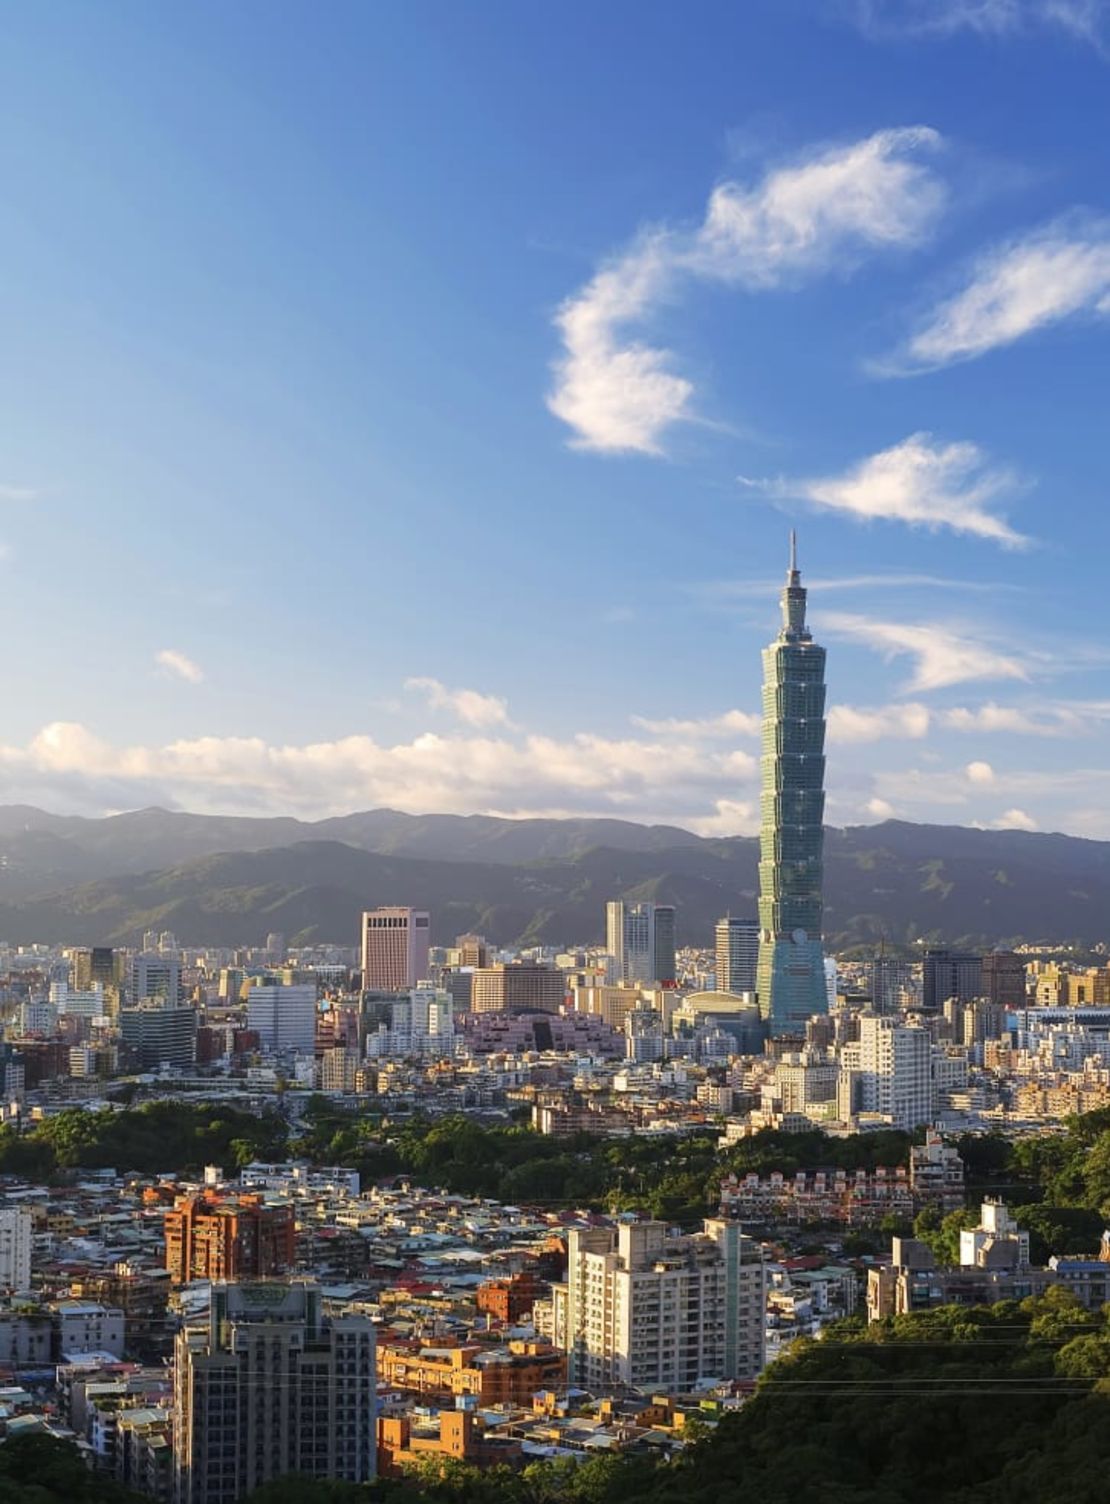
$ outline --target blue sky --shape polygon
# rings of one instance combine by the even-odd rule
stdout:
[[[8,626],[0,796],[88,814],[156,802],[194,809],[320,815],[385,804],[415,810],[618,814],[726,834],[755,828],[759,648],[774,629],[789,526],[797,524],[814,628],[830,650],[829,822],[904,818],[1110,834],[1110,641],[1102,623],[1110,309],[1110,4],[1089,0],[758,0],[732,4],[242,4],[46,3],[0,14],[0,159],[6,209],[0,247],[0,569]]]

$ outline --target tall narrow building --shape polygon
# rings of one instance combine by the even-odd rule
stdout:
[[[814,642],[806,623],[806,596],[797,567],[795,537],[792,532],[789,570],[781,599],[783,624],[776,640],[763,651],[761,782],[760,890],[759,905],[760,939],[756,986],[761,1016],[772,1036],[802,1035],[807,1018],[828,1010],[822,943],[823,816],[824,812],[825,649]]]

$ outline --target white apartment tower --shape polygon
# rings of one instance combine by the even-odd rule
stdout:
[[[709,1218],[698,1235],[669,1236],[664,1222],[625,1223],[618,1227],[570,1231],[566,1282],[553,1285],[551,1300],[539,1314],[553,1341],[568,1354],[568,1381],[598,1394],[628,1386],[651,1392],[679,1392],[705,1380],[755,1377],[765,1361],[765,1270],[762,1249],[733,1222]]]
[[[902,1024],[898,1019],[864,1014],[860,1020],[858,1093],[858,1110],[888,1116],[894,1128],[910,1130],[922,1124],[931,1124],[935,1116],[935,1097],[932,1041],[927,1030]]]
[[[30,1210],[24,1207],[0,1207],[0,1287],[12,1291],[22,1292],[31,1289],[32,1216]]]
[[[188,1326],[176,1337],[174,1373],[174,1504],[234,1504],[263,1484],[291,1473],[356,1483],[372,1480],[376,1469],[376,1378],[374,1328],[366,1316],[323,1317],[321,1290],[310,1281],[213,1284],[209,1319],[199,1326]]]
[[[429,961],[430,917],[427,912],[407,907],[383,907],[362,913],[361,951],[362,983],[364,990],[381,991],[407,991],[428,979]]]
[[[753,917],[748,919],[726,916],[718,921],[715,927],[716,986],[718,991],[741,994],[755,992],[759,945],[759,921]]]

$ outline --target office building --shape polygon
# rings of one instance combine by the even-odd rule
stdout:
[[[828,1011],[822,935],[825,695],[825,649],[815,643],[806,625],[806,591],[801,584],[792,532],[790,564],[781,603],[783,625],[776,640],[763,651],[763,667],[759,897],[760,944],[756,987],[761,1015],[772,1037],[803,1035],[808,1017]]]
[[[722,992],[755,994],[759,943],[759,920],[726,916],[718,921],[715,928],[716,990]]]
[[[247,998],[247,1028],[258,1033],[262,1052],[271,1054],[285,1053],[314,1054],[315,1045],[317,1002],[316,983],[286,985],[278,984],[262,984],[249,987]]]
[[[927,1029],[906,1025],[893,1018],[865,1014],[860,1018],[858,1052],[857,1111],[864,1113],[875,1113],[889,1118],[893,1127],[909,1131],[922,1124],[931,1124],[935,1115],[935,1094],[933,1076],[933,1044]]]
[[[484,937],[476,934],[464,934],[456,938],[456,947],[458,954],[457,965],[462,968],[486,968],[489,960],[489,947]]]
[[[869,987],[873,1012],[877,1014],[891,1016],[899,1014],[904,1007],[916,1004],[920,996],[920,967],[915,963],[880,954],[870,962],[869,969]]]
[[[284,1203],[266,1204],[260,1195],[226,1196],[214,1190],[179,1195],[164,1215],[165,1266],[174,1285],[197,1279],[242,1279],[278,1275],[292,1268],[295,1258],[295,1224],[292,1206]]]
[[[709,1218],[699,1234],[670,1236],[665,1222],[624,1223],[615,1228],[570,1229],[566,1281],[552,1286],[551,1302],[538,1302],[534,1310],[536,1322],[568,1356],[568,1382],[600,1395],[628,1385],[652,1393],[684,1392],[705,1381],[756,1377],[764,1363],[765,1270],[762,1249],[733,1222]]]
[[[365,1316],[324,1317],[320,1289],[309,1281],[214,1284],[208,1320],[180,1331],[175,1342],[174,1387],[175,1504],[234,1504],[270,1480],[291,1474],[356,1483],[369,1481],[376,1472],[376,1369],[373,1325]]]
[[[196,1063],[197,1015],[195,1008],[179,1003],[173,996],[144,996],[134,1004],[122,1009],[118,1018],[121,1041],[134,1052],[139,1070],[154,1071],[164,1068],[187,1069]]]
[[[995,950],[982,956],[981,982],[982,994],[988,1001],[1002,1008],[1024,1008],[1027,1001],[1027,979],[1024,959],[1011,951]],[[1107,997],[1092,999],[1101,1002],[1107,1001]]]
[[[362,914],[362,986],[365,991],[406,991],[428,979],[429,961],[430,917],[428,913],[408,907],[382,907]]]
[[[652,984],[674,985],[676,977],[675,944],[675,911],[672,905],[615,900],[606,905],[606,950],[613,957],[616,980]]]
[[[954,952],[942,949],[931,949],[926,951],[923,963],[923,1006],[926,1010],[940,1012],[945,1002],[952,997],[965,1002],[983,996],[983,957],[978,954]]]
[[[179,958],[175,952],[152,951],[135,955],[131,961],[127,994],[130,1003],[135,1004],[146,998],[163,998],[174,1004],[182,999]]]
[[[10,1291],[22,1292],[31,1289],[32,1216],[29,1208],[8,1206],[0,1209],[0,1288]]]
[[[1028,1270],[1030,1266],[1030,1236],[1028,1231],[1022,1228],[1003,1202],[991,1198],[981,1203],[980,1221],[977,1227],[961,1229],[959,1263],[962,1268],[1013,1268],[1019,1270]]]
[[[566,1000],[566,980],[561,970],[540,964],[525,962],[498,963],[491,967],[475,969],[472,973],[470,1011],[476,1013],[535,1010],[557,1013]]]

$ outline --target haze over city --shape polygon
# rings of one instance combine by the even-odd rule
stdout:
[[[759,649],[773,628],[790,524],[797,525],[815,630],[829,647],[829,824],[902,818],[1110,837],[1105,805],[1110,698],[1106,644],[1093,626],[1107,541],[1102,454],[1110,261],[1106,8],[1089,0],[760,0],[691,18],[668,6],[330,5],[313,16],[309,47],[298,7],[85,5],[9,6],[0,20],[5,182],[0,534],[12,653],[1,761],[5,799],[89,815],[144,806],[315,817],[369,807],[510,814],[616,814],[723,835],[757,829]]]

